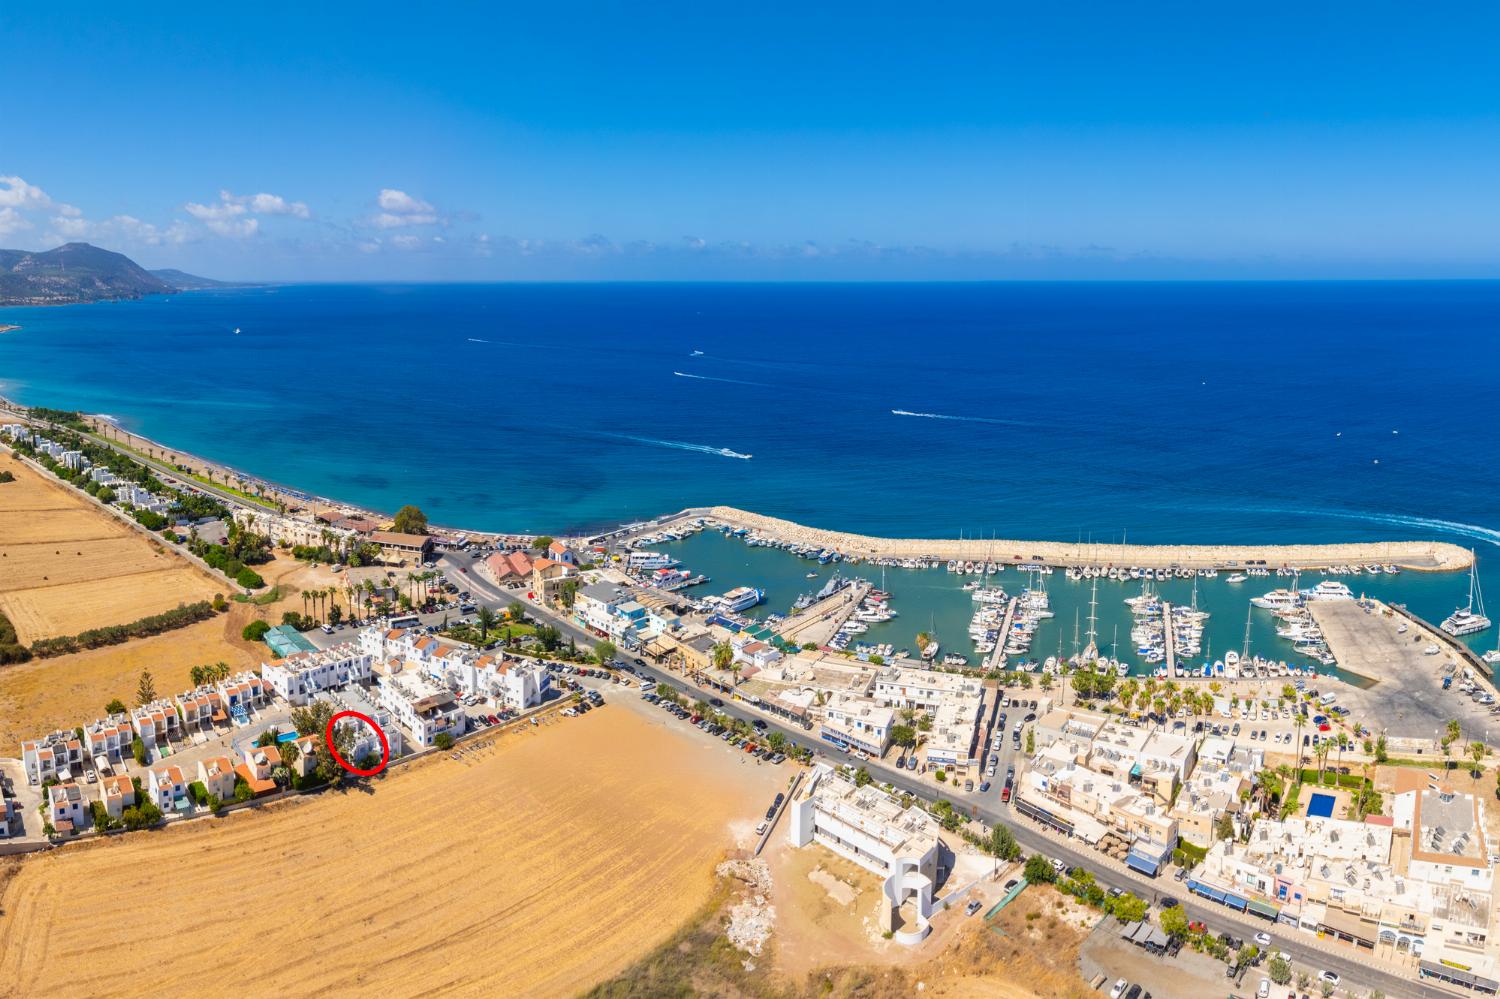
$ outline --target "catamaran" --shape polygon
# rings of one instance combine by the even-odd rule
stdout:
[[[1487,630],[1491,625],[1491,621],[1484,613],[1481,591],[1477,575],[1477,559],[1473,559],[1471,551],[1471,573],[1469,597],[1467,605],[1457,609],[1439,625],[1444,632],[1456,637],[1466,636]]]

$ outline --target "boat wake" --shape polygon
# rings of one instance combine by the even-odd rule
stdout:
[[[700,350],[693,350],[690,356],[703,356],[704,352]]]
[[[1468,538],[1500,547],[1500,530],[1475,524],[1411,515],[1335,509],[1294,508],[1270,506],[1234,507],[1237,512],[1264,514],[1317,517],[1322,516],[1392,526],[1422,529]]]
[[[623,434],[610,434],[611,437],[647,445],[690,451],[744,460],[750,460],[753,455],[746,453],[740,453],[724,447],[719,447]]]
[[[469,337],[471,338],[467,338],[467,342],[488,344],[490,341],[483,339],[475,338]]]
[[[889,410],[893,415],[951,421],[986,423],[991,424],[1017,426],[1034,425],[1021,421],[984,417],[955,415],[910,411],[899,409]]]
[[[712,376],[699,375],[673,370],[675,376],[697,380],[703,380],[751,386],[760,387],[772,387],[765,383]]]

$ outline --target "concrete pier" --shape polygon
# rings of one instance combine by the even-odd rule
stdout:
[[[705,511],[700,508],[662,519],[660,528],[678,519],[699,517],[784,540],[835,550],[848,557],[962,559],[968,561],[993,561],[1005,564],[1040,563],[1055,566],[1110,566],[1152,568],[1203,568],[1236,569],[1257,566],[1273,570],[1284,567],[1302,569],[1373,563],[1390,564],[1418,571],[1454,571],[1468,569],[1473,557],[1469,549],[1439,541],[1393,541],[1316,545],[1122,545],[1003,540],[890,539],[819,529],[726,506],[716,506]]]
[[[1018,603],[1018,598],[1012,596],[1008,602],[996,645],[986,664],[987,670],[998,671],[1004,670],[1005,664],[1005,642],[1010,630]]]
[[[1165,662],[1168,678],[1175,678],[1176,670],[1175,632],[1173,626],[1171,611],[1173,606],[1168,602],[1162,601],[1162,620],[1164,628]]]

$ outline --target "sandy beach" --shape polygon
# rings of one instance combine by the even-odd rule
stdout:
[[[1169,545],[1089,544],[993,539],[890,539],[814,528],[728,506],[713,506],[705,514],[712,519],[784,540],[834,549],[847,555],[873,557],[958,559],[1007,563],[1038,562],[1052,565],[1210,568],[1262,564],[1268,568],[1316,568],[1335,565],[1378,563],[1423,571],[1455,571],[1468,568],[1473,558],[1469,550],[1452,544],[1434,541],[1372,542],[1316,545]]]

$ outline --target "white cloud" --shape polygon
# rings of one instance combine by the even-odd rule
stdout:
[[[19,176],[9,175],[0,175],[0,208],[29,210],[48,208],[52,203],[50,197],[39,187],[29,184]]]
[[[61,216],[68,218],[76,218],[82,216],[82,211],[78,208],[72,205],[60,202],[57,206],[57,210]]]
[[[380,208],[387,212],[402,214],[431,214],[435,211],[431,204],[423,200],[412,196],[403,191],[395,189],[382,189],[379,194],[378,203]]]
[[[0,237],[4,237],[14,233],[32,228],[32,223],[24,217],[14,208],[7,205],[0,205]]]
[[[235,196],[226,190],[221,190],[220,197],[222,202],[246,206],[251,212],[261,215],[282,215],[305,219],[310,218],[310,210],[305,202],[290,202],[280,196],[264,192],[250,195]]]
[[[183,207],[187,214],[200,221],[212,232],[230,238],[247,238],[259,233],[259,215],[275,215],[306,219],[312,216],[305,202],[291,202],[280,196],[264,192],[246,195],[236,195],[227,190],[220,190],[218,202],[213,204],[188,203]]]
[[[431,225],[438,223],[438,217],[433,214],[395,214],[387,212],[382,212],[370,218],[370,224],[377,228],[386,229],[415,225]]]

